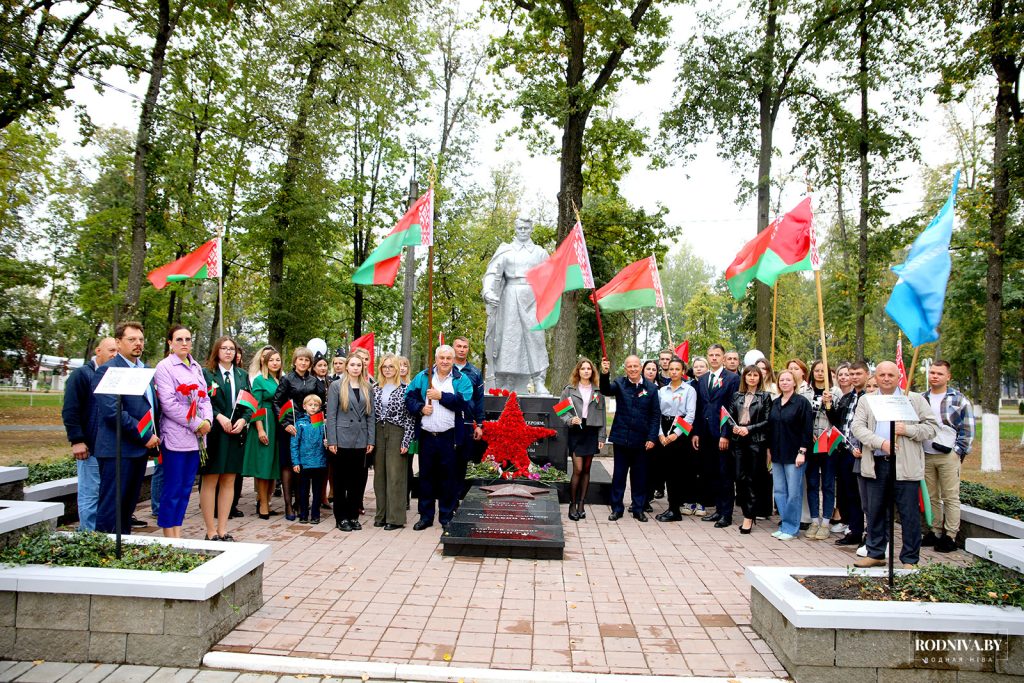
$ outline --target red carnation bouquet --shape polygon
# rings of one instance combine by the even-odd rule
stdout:
[[[207,396],[207,392],[197,384],[183,384],[178,385],[176,391],[184,396],[188,404],[186,416],[186,421],[190,422],[196,417],[198,410],[198,400]],[[208,456],[204,437],[195,433],[200,459],[200,467],[205,466]]]

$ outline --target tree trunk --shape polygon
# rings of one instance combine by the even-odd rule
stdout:
[[[145,264],[147,228],[148,175],[151,149],[151,136],[154,114],[159,96],[167,46],[186,0],[181,0],[182,4],[172,17],[169,0],[159,0],[157,27],[149,71],[150,79],[141,109],[134,156],[134,165],[131,258],[125,301],[128,317],[137,315]]]
[[[861,189],[860,196],[860,216],[858,230],[858,263],[855,305],[855,355],[857,359],[865,359],[865,332],[867,281],[869,188],[868,138],[869,134],[868,107],[868,78],[867,59],[868,37],[866,5],[862,4],[859,25],[859,60],[860,118],[860,137],[858,147]]]
[[[764,54],[760,63],[762,88],[759,94],[759,119],[760,147],[758,157],[757,198],[757,222],[755,228],[755,235],[768,226],[769,220],[774,118],[773,113],[775,98],[773,73],[775,68],[775,46],[777,35],[777,0],[769,0],[765,28]],[[770,355],[772,339],[772,289],[760,281],[755,281],[755,347]]]

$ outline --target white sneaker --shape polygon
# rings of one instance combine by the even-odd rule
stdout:
[[[703,517],[707,514],[704,506],[699,504],[695,506],[694,516]]]
[[[833,533],[840,534],[846,534],[849,529],[847,525],[840,522],[831,525],[829,530]]]
[[[695,510],[696,506],[695,504],[684,504],[681,509],[681,514],[684,515],[689,516],[693,515]]]
[[[867,552],[866,545],[862,545],[856,550],[856,555],[860,557],[867,557]],[[884,550],[884,558],[888,559],[888,544]]]

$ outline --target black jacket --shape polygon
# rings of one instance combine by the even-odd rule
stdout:
[[[749,440],[754,443],[763,443],[767,438],[767,432],[768,418],[771,407],[771,397],[767,392],[757,391],[754,396],[749,407],[750,424],[746,425],[749,431]],[[742,392],[736,392],[725,406],[736,425],[740,426],[740,418],[746,394]],[[732,433],[732,424],[726,427],[728,438],[732,441],[739,441],[745,438]]]
[[[642,448],[647,441],[657,443],[661,416],[658,389],[654,383],[642,378],[639,385],[634,384],[624,376],[613,380],[606,374],[600,374],[600,393],[616,398],[616,410],[608,440],[617,445],[630,448]]]
[[[315,394],[319,396],[324,406],[326,405],[326,386],[310,371],[302,378],[293,370],[282,376],[273,399],[273,405],[276,418],[280,413],[282,406],[291,399],[294,412],[289,414],[279,421],[283,427],[295,424],[296,418],[306,414],[302,404],[304,399],[311,394]]]
[[[813,451],[813,429],[814,411],[809,400],[795,392],[783,406],[781,396],[772,401],[768,427],[768,445],[773,463],[794,464],[800,447],[805,449],[805,456]]]
[[[723,367],[721,371],[721,385],[712,389],[709,383],[712,375],[710,372],[700,377],[695,387],[697,391],[697,399],[696,414],[693,434],[705,438],[710,437],[716,441],[721,437],[720,414],[721,408],[726,406],[733,394],[739,390],[740,386],[739,376]]]

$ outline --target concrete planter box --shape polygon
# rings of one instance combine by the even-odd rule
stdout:
[[[22,536],[44,530],[52,531],[56,528],[58,519],[63,512],[63,506],[58,503],[49,503],[22,501],[0,500],[0,550],[19,543]]]
[[[37,484],[25,487],[23,492],[24,500],[33,501],[62,503],[64,507],[64,512],[58,521],[60,525],[75,523],[78,519],[78,477],[70,477]],[[155,462],[151,461],[147,465],[146,472],[140,492],[139,501],[149,500],[150,496],[152,477],[155,470]]]
[[[198,667],[209,648],[262,605],[262,571],[271,551],[266,545],[155,538],[134,536],[123,538],[126,544],[161,543],[215,553],[215,557],[188,573],[73,567],[28,566],[0,568],[0,650],[5,657],[26,660],[58,658],[62,661],[120,663],[186,667]]]
[[[793,577],[812,576],[846,576],[846,568],[748,567],[745,574],[751,585],[752,625],[797,683],[828,682],[843,680],[912,683],[917,681],[1004,682],[1011,676],[1024,676],[1024,610],[980,605],[818,599]],[[872,576],[886,576],[884,569],[857,572]]]
[[[958,545],[963,548],[967,539],[972,538],[1003,538],[1024,539],[1024,522],[1002,515],[966,505],[961,505],[961,523],[957,539]]]
[[[0,466],[0,500],[23,500],[23,494],[24,482],[28,476],[28,468],[23,466],[14,467],[4,466]]]

